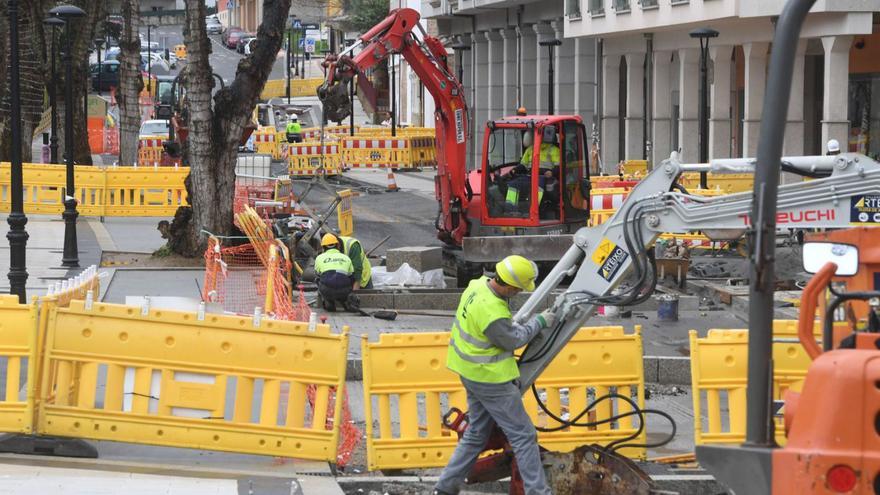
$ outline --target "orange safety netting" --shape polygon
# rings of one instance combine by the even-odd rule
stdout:
[[[272,256],[264,263],[253,244],[247,244],[223,248],[217,238],[211,236],[205,255],[206,267],[203,292],[204,301],[221,303],[226,311],[244,314],[254,314],[255,308],[260,307],[262,312],[276,319],[295,321],[308,321],[311,312],[301,289],[296,303],[292,300],[293,294],[290,279],[292,264],[287,256]],[[278,249],[273,239],[271,251],[275,253]]]
[[[351,418],[347,391],[343,389],[342,422],[340,428],[339,441],[337,451],[337,466],[344,467],[350,459],[354,451],[358,446],[363,435],[363,432],[355,426]],[[307,395],[310,406],[314,407],[316,389],[314,385],[310,385],[307,389]],[[331,396],[328,406],[328,411],[335,411],[335,401],[338,395],[335,388],[331,388]],[[326,417],[326,428],[332,428],[335,419],[332,413]]]

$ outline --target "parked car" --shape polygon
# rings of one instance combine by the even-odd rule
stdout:
[[[206,20],[206,30],[207,34],[220,34],[224,32],[224,28],[221,22],[215,18],[209,17]]]
[[[169,128],[167,120],[148,120],[143,122],[139,131],[139,138],[154,136],[160,136],[167,140],[169,137]]]
[[[249,42],[255,38],[255,36],[251,34],[246,35],[241,37],[236,44],[236,52],[244,54],[245,52],[245,48]]]
[[[240,38],[248,35],[240,28],[229,28],[224,34],[225,39],[223,42],[226,47],[231,49],[235,49]]]
[[[90,75],[92,87],[95,91],[109,91],[111,87],[118,87],[120,79],[119,69],[121,64],[115,60],[106,61],[101,64],[90,64]],[[100,71],[100,88],[98,77]]]
[[[168,61],[166,61],[162,55],[158,53],[146,52],[141,52],[141,71],[147,71],[148,67],[147,60],[150,59],[150,65],[153,70],[160,70],[166,72],[166,73],[170,71],[171,67]]]

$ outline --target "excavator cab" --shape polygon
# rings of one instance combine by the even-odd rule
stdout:
[[[515,228],[518,233],[546,234],[569,233],[586,224],[589,214],[589,174],[587,164],[588,151],[585,128],[579,116],[516,116],[489,122],[485,131],[482,173],[481,223],[484,227]]]

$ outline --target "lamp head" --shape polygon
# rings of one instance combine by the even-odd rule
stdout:
[[[688,34],[691,38],[702,39],[711,38],[715,38],[719,36],[719,32],[713,29],[704,27],[705,28],[699,28],[692,31]]]
[[[538,42],[539,46],[558,46],[562,45],[562,41],[556,38],[551,38],[549,39],[545,39]]]
[[[50,28],[62,27],[65,25],[65,21],[60,18],[56,17],[49,17],[43,20],[43,24],[52,27]]]
[[[83,17],[87,14],[82,9],[73,5],[60,5],[53,8],[49,11],[49,15],[61,18],[66,20]]]

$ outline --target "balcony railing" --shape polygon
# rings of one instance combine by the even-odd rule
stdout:
[[[588,0],[588,9],[591,16],[600,16],[604,15],[604,0]]]

